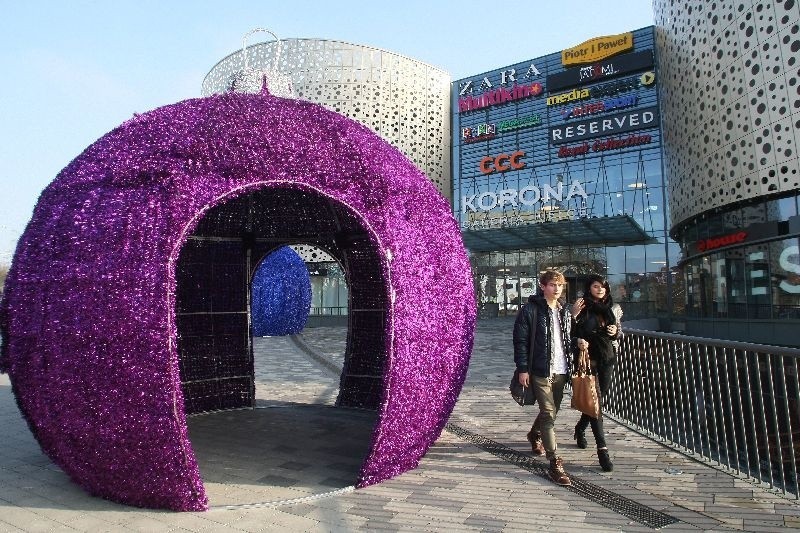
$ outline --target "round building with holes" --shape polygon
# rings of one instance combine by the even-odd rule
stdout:
[[[393,52],[362,45],[324,39],[283,39],[252,44],[225,57],[210,70],[202,84],[202,94],[206,96],[225,92],[238,82],[237,92],[259,92],[262,80],[257,76],[251,80],[238,78],[245,67],[261,72],[268,71],[275,77],[283,78],[291,84],[295,97],[318,104],[361,123],[402,152],[428,177],[446,198],[450,198],[450,153],[449,100],[450,74],[426,63]]]
[[[671,218],[670,234],[680,243],[682,272],[685,280],[686,332],[695,335],[797,347],[796,331],[800,320],[800,263],[798,201],[800,186],[800,160],[797,156],[800,126],[800,5],[792,0],[709,2],[699,0],[677,3],[658,0],[654,2],[657,30],[656,46],[660,60],[662,125],[664,136],[664,164]]]

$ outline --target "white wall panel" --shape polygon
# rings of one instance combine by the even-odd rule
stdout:
[[[744,200],[798,189],[800,172],[796,134],[800,124],[800,4],[791,0],[682,1],[654,0],[661,78],[662,118],[665,135],[664,163],[668,184],[669,204],[673,226],[713,209]]]

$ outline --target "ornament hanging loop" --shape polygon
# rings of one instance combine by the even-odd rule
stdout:
[[[262,32],[271,35],[277,43],[276,50],[273,63],[269,67],[272,71],[277,70],[278,63],[282,52],[282,41],[275,33],[268,29],[264,28],[254,28],[242,36],[242,52],[244,59],[244,69],[249,69],[249,62],[247,45],[247,41],[250,36],[256,33]]]
[[[290,77],[279,72],[279,64],[282,52],[283,42],[274,32],[265,28],[255,28],[243,35],[242,42],[242,51],[243,67],[231,77],[228,89],[235,92],[256,93],[264,93],[286,98],[294,98],[293,84]],[[266,64],[261,67],[251,67],[249,55],[250,50],[247,43],[249,36],[259,32],[267,33],[275,39],[274,55],[271,63],[267,59]]]

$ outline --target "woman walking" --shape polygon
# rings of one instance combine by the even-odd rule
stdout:
[[[587,278],[584,288],[584,296],[577,299],[572,308],[572,314],[575,320],[574,336],[578,338],[578,346],[586,346],[582,341],[588,342],[588,352],[592,368],[596,373],[601,412],[597,419],[583,413],[575,428],[574,437],[579,448],[587,448],[585,433],[587,426],[591,425],[597,447],[598,459],[603,471],[609,472],[613,470],[613,464],[609,455],[604,433],[602,415],[603,398],[610,388],[616,363],[616,348],[614,344],[622,335],[619,324],[623,309],[617,304],[613,304],[608,281],[598,275],[592,275]],[[574,365],[578,364],[576,352]]]

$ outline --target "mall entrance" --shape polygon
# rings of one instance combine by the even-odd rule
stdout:
[[[663,244],[608,247],[561,247],[544,250],[497,251],[472,254],[470,258],[480,319],[517,315],[521,303],[525,303],[530,295],[536,293],[539,273],[546,269],[555,269],[564,274],[566,279],[565,302],[572,303],[581,295],[586,278],[591,274],[605,275],[609,283],[613,300],[623,306],[626,320],[667,317],[671,308],[670,287],[675,287],[675,272],[668,273],[662,268]],[[655,265],[658,271],[649,272],[637,270],[625,271],[629,264],[639,268],[645,262],[637,259],[637,254],[644,256],[647,251],[647,261]]]

